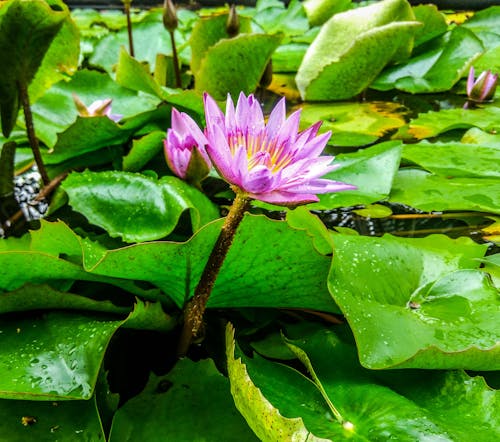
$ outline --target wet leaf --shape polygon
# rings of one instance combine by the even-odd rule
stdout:
[[[341,154],[334,159],[341,167],[323,177],[355,185],[358,189],[334,193],[319,195],[320,202],[309,204],[308,207],[312,209],[326,210],[338,207],[346,207],[361,204],[369,204],[386,198],[390,193],[394,177],[399,167],[402,144],[391,142],[384,142],[351,154]]]
[[[121,236],[126,242],[148,241],[165,237],[174,229],[182,213],[189,208],[193,227],[195,231],[208,222],[219,217],[219,212],[206,196],[183,181],[175,177],[167,176],[157,180],[138,174],[118,171],[96,172],[87,171],[82,173],[73,173],[64,181],[63,188],[69,196],[69,202],[73,209],[81,213],[92,223],[106,229],[112,237]]]
[[[376,101],[368,103],[340,103],[318,104],[305,104],[301,106],[301,126],[305,128],[321,120],[322,122],[321,131],[331,130],[332,134],[329,144],[337,146],[360,146],[373,143],[386,134],[401,127],[405,124],[405,116],[408,110],[397,103]]]
[[[397,89],[412,93],[426,93],[447,91],[460,80],[462,76],[466,75],[471,64],[484,50],[480,40],[470,31],[461,27],[456,27],[450,32],[427,43],[424,48],[420,48],[417,54],[406,62],[387,69],[369,87],[381,90]]]
[[[351,7],[351,0],[337,0],[333,1],[327,0],[304,0],[303,5],[310,23],[313,26],[317,26],[321,25],[329,19],[335,14],[347,10]]]
[[[201,93],[206,91],[216,99],[224,100],[229,92],[234,98],[241,92],[248,94],[254,92],[259,84],[267,64],[271,58],[272,54],[280,42],[281,37],[272,35],[260,34],[241,34],[231,39],[222,39],[208,49],[201,62],[199,70],[195,74],[195,90]]]
[[[407,127],[403,127],[393,138],[414,138],[418,139],[431,138],[451,130],[460,129],[467,129],[474,127],[493,133],[500,132],[500,108],[495,106],[490,105],[483,108],[471,109],[463,109],[459,108],[436,111],[431,111],[419,114],[418,117],[412,120]]]
[[[493,286],[486,273],[476,269],[486,249],[465,238],[455,240],[436,235],[420,239],[403,239],[387,236],[376,238],[334,235],[335,254],[329,278],[329,289],[345,315],[353,331],[358,348],[360,361],[367,368],[376,369],[402,367],[435,368],[463,368],[481,370],[496,370],[499,366],[500,305],[497,288]]]
[[[229,325],[226,331],[226,354],[228,362],[228,374],[231,386],[231,392],[236,406],[254,432],[260,440],[285,440],[318,442],[322,441],[327,442],[331,439],[320,438],[311,433],[318,426],[313,423],[309,426],[309,422],[328,411],[319,393],[308,379],[297,372],[280,365],[269,363],[258,357],[251,359],[236,358],[235,352],[234,329]],[[252,372],[248,373],[251,366]]]
[[[152,442],[167,440],[207,442],[229,441],[239,442],[258,441],[235,407],[230,392],[228,379],[218,372],[212,360],[202,360],[196,363],[188,359],[180,360],[169,374],[160,378],[153,375],[144,391],[127,402],[115,415],[110,436],[110,442],[119,442],[137,440]]]
[[[431,174],[422,170],[410,169],[402,169],[396,175],[390,197],[390,201],[405,204],[425,211],[468,210],[487,212],[496,214],[500,213],[500,181],[496,178],[472,178],[464,177],[450,178]]]
[[[495,164],[500,164],[500,147],[489,146],[485,145],[458,143],[437,143],[419,142],[421,143],[406,145],[403,150],[403,158],[410,161],[435,174],[449,178],[454,177],[500,178],[500,171],[496,168],[492,166]]]
[[[413,7],[413,11],[415,15],[416,20],[422,23],[422,27],[418,29],[415,35],[415,45],[416,47],[446,32],[448,28],[444,14],[439,11],[435,4],[423,4]]]
[[[123,321],[99,319],[95,317],[66,313],[51,313],[41,317],[0,319],[1,340],[0,361],[0,394],[2,398],[40,400],[79,399],[87,399],[91,398],[105,351],[111,337]]]
[[[133,172],[141,170],[148,162],[154,158],[157,154],[163,150],[164,143],[163,142],[166,137],[166,133],[162,131],[153,131],[141,138],[133,141],[131,150],[123,159],[123,170]]]
[[[303,308],[331,312],[338,311],[327,292],[326,279],[331,259],[318,253],[307,231],[290,228],[286,222],[273,221],[261,216],[246,216],[240,227],[219,275],[208,304],[211,308],[264,307]],[[124,248],[85,255],[85,268],[93,274],[151,282],[181,306],[194,289],[221,227],[222,220],[206,225],[187,243],[155,242],[133,245]]]
[[[23,442],[29,440],[36,440],[42,442],[51,442],[56,440],[62,442],[82,442],[104,440],[105,437],[95,399],[86,400],[54,402],[50,401],[0,400],[0,413],[2,417],[0,424],[0,433],[8,437],[9,442]]]
[[[290,327],[285,334],[291,334],[296,338],[286,341],[305,365],[315,373],[315,381],[351,425],[353,439],[365,437],[369,440],[383,440],[388,436],[402,440],[418,440],[489,441],[499,430],[497,417],[500,404],[498,391],[490,390],[481,377],[470,377],[462,371],[396,370],[386,372],[367,370],[360,367],[353,343],[340,338],[345,330],[303,324],[294,328]]]
[[[359,93],[369,85],[390,61],[399,61],[409,56],[413,42],[413,35],[421,24],[417,22],[409,4],[406,0],[384,0],[375,4],[354,9],[335,15],[321,27],[320,32],[307,51],[296,76],[297,85],[303,99],[311,101],[337,100],[350,98]]]

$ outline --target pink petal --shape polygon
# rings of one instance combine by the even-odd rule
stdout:
[[[268,119],[267,127],[267,131],[270,138],[276,137],[281,127],[285,121],[286,117],[286,103],[285,98],[282,98],[275,106],[271,112]]]
[[[472,91],[474,84],[475,71],[473,66],[471,66],[469,71],[466,89],[467,95],[470,95]]]
[[[296,194],[278,190],[267,193],[261,194],[249,194],[250,197],[256,199],[272,204],[288,206],[295,205],[305,204],[319,201],[318,197],[313,194]]]

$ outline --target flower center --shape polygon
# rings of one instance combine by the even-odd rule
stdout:
[[[229,146],[233,155],[238,147],[243,146],[246,150],[248,161],[248,171],[258,166],[264,166],[273,173],[275,173],[281,170],[293,161],[294,153],[291,149],[287,139],[281,141],[276,138],[269,138],[265,129],[257,133],[251,133],[247,131],[244,133],[240,130],[228,135]]]

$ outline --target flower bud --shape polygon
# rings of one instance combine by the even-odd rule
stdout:
[[[477,102],[483,102],[492,100],[495,94],[498,78],[498,74],[492,74],[490,70],[483,71],[475,81],[475,77],[474,67],[471,67],[469,72],[466,89],[467,95],[469,100]]]
[[[233,3],[230,7],[226,25],[226,30],[229,37],[234,37],[239,34],[240,25],[239,18],[234,4]]]
[[[112,99],[97,100],[92,103],[87,107],[76,94],[73,94],[73,99],[79,115],[83,117],[106,116],[115,122],[120,121],[124,116],[120,114],[113,114],[111,109]]]
[[[165,0],[163,7],[163,22],[164,26],[169,32],[173,32],[178,26],[178,20],[177,16],[176,9],[172,1],[173,0]]]

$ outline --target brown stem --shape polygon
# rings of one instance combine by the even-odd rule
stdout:
[[[212,291],[217,277],[232,243],[238,227],[243,218],[245,211],[249,205],[250,199],[247,195],[237,191],[236,196],[223,225],[220,233],[209,257],[194,293],[194,295],[186,304],[184,310],[184,321],[177,351],[177,357],[185,356],[194,337],[197,336],[203,322],[203,317],[209,297]]]
[[[48,184],[50,180],[42,160],[38,140],[36,136],[34,126],[27,87],[24,83],[18,82],[18,88],[24,112],[28,138],[38,170],[40,174],[44,185]]]
[[[124,10],[126,15],[127,21],[128,43],[129,41],[129,52],[130,56],[135,57],[134,48],[132,30],[132,25],[130,13],[130,5],[131,1],[129,0],[125,0],[124,3]]]
[[[174,32],[173,30],[169,30],[170,38],[171,39],[172,53],[174,69],[176,84],[177,89],[178,88],[182,88],[182,84],[180,72],[179,62],[176,45],[175,41]]]

